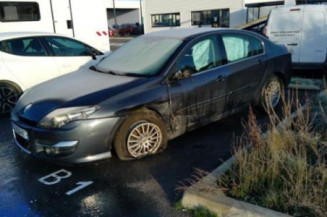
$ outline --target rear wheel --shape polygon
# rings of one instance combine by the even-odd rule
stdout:
[[[116,135],[114,144],[117,155],[121,160],[128,160],[139,159],[149,155],[153,155],[158,153],[166,148],[167,142],[167,134],[165,125],[161,118],[153,112],[146,110],[142,110],[133,113],[125,120],[119,129]]]
[[[12,84],[6,83],[0,83],[0,116],[5,116],[10,114],[19,98],[21,94],[21,90],[19,88]]]
[[[282,81],[276,76],[272,76],[268,81],[264,87],[263,86],[261,97],[261,107],[265,109],[269,108],[273,108],[273,109],[277,108],[280,103],[282,95],[284,92],[284,86]]]

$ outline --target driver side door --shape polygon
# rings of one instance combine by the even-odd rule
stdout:
[[[229,73],[228,68],[223,65],[223,55],[221,43],[221,39],[216,35],[212,35],[199,38],[192,42],[186,47],[177,60],[172,71],[172,77],[170,82],[169,93],[172,111],[172,116],[185,122],[188,128],[210,122],[225,112],[228,98],[227,85],[228,75]]]

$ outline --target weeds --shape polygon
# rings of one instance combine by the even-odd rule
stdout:
[[[194,185],[203,179],[207,174],[208,176],[208,172],[205,171],[197,168],[192,169],[194,170],[193,174],[192,174],[191,178],[188,178],[183,181],[180,181],[178,185],[175,189],[178,192],[184,192],[188,187],[193,185],[195,187],[199,188],[204,191],[209,191],[215,188],[205,185]]]
[[[175,208],[180,211],[186,212],[191,214],[192,217],[217,217],[217,215],[204,207],[199,206],[192,209],[187,209],[182,206],[181,202],[179,202],[175,204]]]
[[[300,217],[325,217],[327,210],[327,136],[325,128],[317,132],[312,123],[311,107],[307,105],[306,109],[298,112],[298,116],[294,121],[290,116],[294,104],[291,98],[283,101],[283,117],[290,121],[286,124],[275,127],[281,121],[276,113],[268,111],[270,122],[268,126],[269,130],[267,134],[262,134],[261,128],[258,124],[251,108],[250,110],[246,130],[246,134],[235,151],[236,160],[230,170],[217,181],[218,185],[223,189],[227,195],[255,204]],[[253,146],[253,149],[244,149],[245,145],[251,142]],[[320,120],[327,120],[325,112]],[[294,105],[298,106],[298,101]],[[242,151],[238,150],[242,147]]]

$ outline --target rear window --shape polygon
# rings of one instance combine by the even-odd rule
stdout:
[[[263,46],[261,41],[252,37],[246,35],[236,34],[224,34],[222,37],[226,52],[228,62],[233,62],[238,61],[243,59],[261,54],[264,52]]]
[[[39,21],[40,19],[40,12],[38,3],[34,2],[0,2],[0,21],[3,22],[7,22],[28,21]]]

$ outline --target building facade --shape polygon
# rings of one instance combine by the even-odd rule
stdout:
[[[140,21],[140,2],[136,1],[128,0],[107,0],[106,3],[107,12],[108,24],[110,26],[114,26],[115,24],[119,25],[126,24],[132,24],[139,23]]]
[[[234,27],[259,18],[268,14],[272,8],[274,8],[284,4],[284,0],[207,0],[142,0],[143,16],[145,32],[150,32],[174,28],[177,27],[187,27],[210,26],[213,24],[218,27]]]

